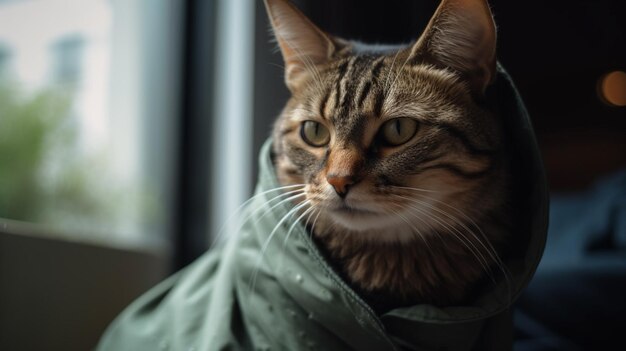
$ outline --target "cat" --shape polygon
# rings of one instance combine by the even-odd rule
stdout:
[[[421,36],[412,44],[403,46],[369,45],[336,37],[322,31],[287,0],[265,0],[274,33],[285,63],[285,83],[292,94],[274,125],[272,156],[279,182],[284,186],[302,185],[306,197],[297,203],[307,202],[306,224],[316,242],[340,275],[378,311],[420,303],[444,306],[460,304],[470,298],[477,285],[500,272],[510,230],[509,190],[511,177],[500,117],[484,105],[486,90],[496,75],[496,27],[486,0],[443,0]]]
[[[129,306],[108,329],[100,344],[99,350],[173,349],[234,350],[512,350],[513,341],[511,304],[531,278],[544,250],[548,208],[547,188],[529,117],[510,77],[495,61],[496,29],[486,0],[443,0],[422,35],[412,44],[401,46],[372,46],[335,37],[322,31],[286,0],[264,0],[285,62],[285,82],[292,94],[275,123],[272,137],[263,145],[259,157],[259,175],[255,194],[234,215],[234,224],[222,232],[228,236],[191,265],[158,285]]]

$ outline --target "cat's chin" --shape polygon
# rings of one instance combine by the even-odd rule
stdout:
[[[328,216],[333,223],[349,232],[366,237],[371,240],[390,241],[402,241],[409,240],[413,235],[414,230],[408,227],[404,221],[398,217],[384,213],[345,207],[341,207],[329,211]]]
[[[330,211],[329,216],[339,225],[350,230],[360,231],[372,228],[372,225],[376,225],[384,215],[376,212],[348,207],[340,207]]]

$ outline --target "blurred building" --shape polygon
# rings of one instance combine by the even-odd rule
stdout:
[[[93,150],[101,146],[110,130],[110,124],[107,119],[110,97],[108,93],[109,79],[111,71],[110,61],[111,51],[111,3],[105,0],[85,0],[79,1],[57,0],[45,0],[41,1],[0,1],[0,70],[4,79],[13,81],[20,88],[32,91],[53,87],[71,89],[74,96],[73,112],[80,127],[80,149]],[[67,11],[71,11],[77,15],[66,16]]]

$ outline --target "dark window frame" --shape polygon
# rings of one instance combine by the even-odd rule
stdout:
[[[181,105],[179,119],[179,137],[177,155],[177,173],[174,198],[174,224],[172,229],[173,253],[172,269],[177,270],[187,265],[205,251],[209,245],[210,211],[210,199],[209,194],[212,175],[210,169],[212,122],[212,106],[214,71],[214,61],[217,0],[188,0],[185,4],[181,67]]]

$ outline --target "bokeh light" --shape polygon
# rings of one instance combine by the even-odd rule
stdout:
[[[622,107],[626,106],[626,73],[622,71],[613,71],[601,77],[598,87],[599,89],[599,95],[604,102],[609,105]]]

